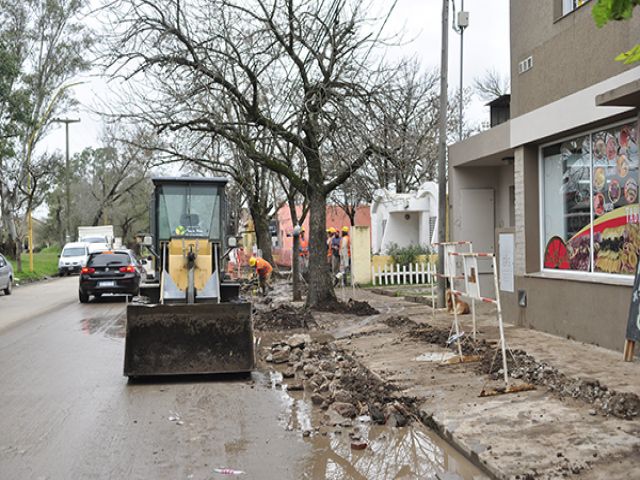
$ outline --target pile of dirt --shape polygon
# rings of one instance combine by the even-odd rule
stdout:
[[[417,323],[406,316],[400,315],[396,315],[389,317],[381,322],[392,328],[404,329],[411,328],[415,328],[417,325]]]
[[[275,364],[286,364],[283,374],[284,382],[289,390],[303,390],[313,404],[328,412],[328,418],[335,416],[351,418],[366,416],[373,422],[398,427],[407,425],[418,413],[416,398],[399,396],[397,387],[384,381],[338,347],[333,343],[315,343],[307,339],[302,343],[303,337],[296,335],[283,342],[276,342],[266,351],[266,360]]]
[[[449,330],[435,327],[427,324],[417,325],[408,332],[408,336],[415,339],[444,347],[448,347],[447,342],[449,338]]]
[[[314,309],[325,312],[350,314],[358,316],[369,316],[379,314],[380,312],[365,301],[358,301],[350,298],[347,303],[339,301],[328,302]]]
[[[278,331],[282,330],[303,329],[307,329],[318,326],[311,312],[305,308],[297,308],[287,304],[283,304],[274,308],[258,310],[254,315],[254,328],[258,330],[273,330]]]
[[[606,416],[610,415],[624,419],[632,419],[640,414],[640,397],[634,393],[618,392],[603,385],[596,379],[582,378],[572,378],[563,373],[556,368],[544,362],[540,362],[522,350],[513,350],[513,356],[507,354],[507,364],[510,376],[528,383],[545,387],[562,398],[571,398],[583,401],[593,406],[593,414],[599,413]],[[491,349],[485,349],[480,367],[480,372],[489,374],[494,378],[500,378],[502,374],[502,357],[501,352],[496,353]]]

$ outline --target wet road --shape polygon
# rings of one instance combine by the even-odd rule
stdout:
[[[332,436],[302,439],[302,430],[309,427],[310,403],[273,388],[269,376],[258,373],[251,378],[221,378],[163,383],[128,384],[122,373],[125,302],[120,297],[82,305],[77,302],[77,276],[17,289],[11,297],[0,297],[0,479],[205,479],[224,478],[213,473],[215,467],[229,467],[246,471],[245,479],[436,478],[423,473],[444,470],[459,472],[454,476],[442,475],[438,478],[475,478],[475,471],[456,453],[440,446],[430,433],[414,429],[379,430],[370,432],[370,449],[362,453],[350,451],[348,439]]]

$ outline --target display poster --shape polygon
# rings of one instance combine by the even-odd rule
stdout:
[[[635,279],[633,287],[629,312],[627,328],[626,334],[626,338],[636,342],[640,342],[640,265],[636,270]]]
[[[633,275],[640,255],[640,206],[639,202],[640,160],[638,148],[640,126],[636,122],[597,131],[588,135],[577,137],[543,149],[545,176],[545,237],[544,268]]]
[[[464,274],[465,279],[466,295],[473,299],[481,299],[480,294],[477,261],[477,257],[463,256]]]
[[[499,287],[501,291],[510,292],[515,292],[514,269],[514,265],[515,235],[512,233],[500,233],[498,238],[499,242]]]

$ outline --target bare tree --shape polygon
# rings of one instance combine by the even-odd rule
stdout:
[[[318,2],[314,0],[190,0],[119,0],[112,3],[114,37],[106,71],[128,80],[132,95],[125,117],[150,123],[161,133],[168,131],[204,132],[221,137],[243,151],[247,158],[286,178],[295,189],[308,198],[310,207],[310,281],[307,303],[312,306],[336,299],[326,261],[325,214],[327,196],[367,161],[373,153],[381,151],[361,114],[386,87],[384,69],[373,59],[386,18],[367,19],[367,4],[361,0]],[[341,135],[360,136],[362,149],[352,160],[326,164],[325,154]],[[286,143],[297,151],[302,168],[298,170],[258,146]]]
[[[473,91],[483,100],[487,102],[510,92],[510,88],[509,78],[503,75],[495,69],[487,69],[484,74],[475,78],[473,82]]]
[[[15,222],[21,222],[25,212],[32,210],[41,202],[48,187],[48,182],[34,175],[49,175],[51,156],[46,154],[35,155],[36,147],[46,133],[53,117],[66,110],[73,104],[73,100],[66,88],[70,80],[88,66],[83,54],[92,41],[77,18],[84,6],[81,0],[38,0],[23,2],[0,0],[0,41],[3,60],[2,70],[8,67],[11,75],[1,75],[4,93],[0,102],[0,115],[2,138],[0,142],[0,192],[3,223],[7,225],[19,270],[21,270],[20,251],[22,240]]]

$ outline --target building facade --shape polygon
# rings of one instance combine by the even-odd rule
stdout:
[[[633,278],[640,253],[639,154],[640,65],[625,65],[613,59],[639,41],[640,11],[631,20],[611,23],[599,30],[591,17],[591,2],[571,0],[510,1],[511,56],[511,95],[509,101],[509,119],[475,136],[449,147],[449,165],[451,232],[454,239],[474,241],[474,249],[493,252],[500,256],[501,236],[510,235],[514,242],[513,259],[505,258],[514,277],[500,293],[506,317],[514,323],[618,350],[623,346]]]

